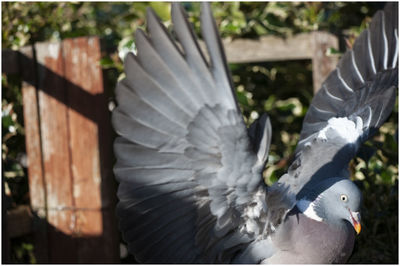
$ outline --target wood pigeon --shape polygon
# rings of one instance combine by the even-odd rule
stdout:
[[[113,126],[118,134],[114,146],[117,161],[113,171],[119,183],[117,212],[121,231],[131,253],[142,263],[344,263],[352,252],[356,232],[360,233],[360,214],[361,192],[349,178],[348,165],[362,143],[378,129],[389,115],[394,106],[398,81],[398,5],[393,2],[375,14],[369,27],[358,37],[352,49],[346,52],[313,99],[304,121],[294,160],[287,172],[274,185],[267,187],[263,181],[262,174],[268,155],[272,131],[269,116],[263,115],[247,129],[236,100],[231,76],[209,4],[203,2],[201,15],[202,35],[207,47],[209,62],[200,47],[183,9],[178,3],[172,3],[172,20],[177,41],[173,39],[150,8],[147,12],[147,34],[138,29],[135,36],[138,54],[128,53],[124,63],[126,78],[119,82],[116,89],[117,106],[112,115]]]

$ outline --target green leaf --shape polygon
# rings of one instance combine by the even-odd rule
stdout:
[[[14,125],[14,123],[10,115],[5,115],[7,116],[3,116],[2,119],[2,124],[3,128],[8,128],[13,125]]]
[[[270,95],[266,101],[265,101],[264,105],[264,109],[265,111],[269,111],[272,110],[276,101],[276,97],[274,95]]]
[[[104,68],[110,68],[114,67],[114,63],[112,59],[108,57],[104,57],[100,59],[100,65]]]
[[[381,177],[382,181],[388,184],[391,184],[392,183],[393,173],[388,169],[384,169],[380,174],[380,179]]]
[[[241,91],[237,91],[236,96],[237,94],[237,99],[239,103],[239,104],[247,106],[249,106],[248,98],[246,97],[245,92]]]
[[[163,21],[171,20],[170,19],[170,4],[165,2],[150,2],[150,6],[153,8],[156,13],[161,19]]]

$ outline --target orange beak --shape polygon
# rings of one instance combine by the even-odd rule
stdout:
[[[361,218],[360,217],[360,213],[358,212],[354,212],[350,211],[350,215],[352,222],[354,228],[358,235],[361,231],[361,226],[360,222]]]

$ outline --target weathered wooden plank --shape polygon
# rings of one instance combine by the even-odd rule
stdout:
[[[61,47],[60,43],[39,43],[35,45],[38,64],[42,66],[39,69],[39,107],[41,120],[40,120],[45,181],[47,197],[47,207],[50,209],[60,209],[73,206],[72,187],[70,165],[70,148],[68,144],[69,133],[68,132],[68,116],[67,112],[65,82],[63,78],[64,74],[64,66],[62,58]],[[70,232],[69,225],[64,231]]]
[[[113,172],[113,156],[109,156],[113,153],[113,142],[114,136],[111,126],[111,117],[108,108],[108,102],[105,84],[103,78],[101,66],[99,64],[102,50],[100,40],[95,38],[89,39],[89,57],[93,60],[90,64],[91,68],[90,72],[93,77],[100,76],[100,78],[95,78],[91,81],[95,83],[91,86],[102,88],[101,95],[96,96],[96,105],[98,107],[96,114],[96,118],[98,129],[98,148],[100,165],[101,181],[101,194],[102,210],[103,232],[101,239],[103,245],[96,247],[103,255],[100,261],[110,263],[120,263],[120,253],[119,249],[120,237],[117,224],[115,212],[115,208],[117,201],[116,193],[117,189],[116,183]]]
[[[119,262],[118,241],[114,210],[115,202],[115,189],[112,172],[112,142],[110,123],[106,97],[104,93],[102,71],[99,63],[101,52],[99,38],[79,38],[57,43],[40,43],[35,45],[37,65],[34,64],[32,50],[28,48],[21,57],[28,76],[24,77],[24,94],[25,116],[27,128],[27,151],[30,162],[30,178],[32,201],[32,206],[35,212],[43,212],[37,222],[47,225],[47,229],[34,234],[42,232],[49,243],[47,252],[48,260],[39,259],[38,262],[61,262],[66,263],[89,262]],[[39,75],[35,79],[36,70]],[[37,83],[37,89],[33,86]]]
[[[73,260],[64,261],[67,258],[76,258],[76,254],[74,241],[71,237],[75,223],[75,219],[73,211],[67,210],[73,208],[72,185],[72,180],[70,164],[70,149],[68,141],[69,137],[68,126],[67,102],[64,74],[64,65],[60,43],[39,43],[35,45],[38,67],[38,78],[40,123],[44,172],[46,193],[47,213],[48,213],[47,220],[49,224],[48,236],[49,242],[49,260],[52,262],[73,262]]]
[[[280,37],[272,36],[262,36],[257,39],[230,39],[228,38],[223,40],[228,62],[233,63],[246,63],[250,62],[273,61],[288,60],[307,59],[311,59],[313,55],[311,39],[312,34],[308,33],[301,33],[285,39]]]
[[[48,262],[48,248],[46,206],[46,197],[44,176],[43,169],[42,153],[38,99],[38,92],[34,85],[37,81],[36,70],[33,53],[33,47],[24,47],[20,49],[19,64],[23,66],[21,74],[23,80],[22,84],[23,110],[24,114],[25,136],[26,149],[28,160],[28,171],[30,198],[31,207],[36,216],[33,226],[35,246],[35,255],[37,262],[42,263]]]
[[[25,134],[25,140],[28,159],[28,165],[29,183],[30,195],[35,195],[30,198],[32,209],[41,217],[45,217],[46,202],[45,197],[45,189],[43,176],[42,161],[41,143],[39,127],[39,119],[37,101],[37,96],[35,87],[23,81],[22,88],[22,92],[24,112]]]
[[[335,36],[325,32],[312,32],[312,46],[313,56],[312,54],[313,83],[314,93],[316,93],[320,88],[323,82],[327,77],[331,71],[335,69],[338,62],[338,57],[334,56],[328,56],[327,52],[329,48],[335,48],[337,51],[339,47],[338,39]]]
[[[107,175],[102,167],[107,166],[111,169],[111,165],[103,158],[109,158],[111,153],[101,156],[104,146],[111,146],[111,133],[104,138],[104,132],[110,132],[110,124],[103,84],[102,70],[99,64],[101,53],[100,42],[98,38],[84,38],[68,39],[63,41],[63,51],[65,66],[65,78],[69,81],[67,86],[69,107],[68,111],[69,121],[69,140],[70,146],[75,148],[71,150],[71,167],[73,171],[74,202],[76,210],[76,227],[73,234],[79,236],[78,247],[78,263],[98,262],[118,262],[118,247],[116,227],[112,222],[115,218],[105,213],[114,212],[114,205],[110,199],[114,197],[116,190],[110,185],[105,190],[103,185],[113,179],[112,175]]]
[[[25,47],[20,49],[21,59],[21,65],[25,66],[21,74],[23,79],[22,90],[24,113],[25,134],[27,157],[28,155],[28,169],[30,194],[34,195],[31,199],[31,206],[34,211],[37,211],[39,216],[44,217],[46,205],[42,161],[41,138],[39,125],[40,121],[36,88],[32,84],[36,83],[34,59],[32,47]]]
[[[71,166],[73,177],[73,189],[75,208],[80,208],[101,209],[101,195],[100,186],[101,182],[99,152],[98,133],[98,127],[95,120],[97,110],[102,107],[97,105],[96,98],[98,93],[103,92],[102,83],[98,84],[95,80],[102,80],[101,72],[99,72],[98,63],[89,57],[89,49],[93,49],[93,47],[89,48],[87,38],[77,38],[63,41],[63,53],[65,65],[65,77],[69,82],[67,85],[67,94],[69,106],[70,105],[79,107],[74,109],[68,107],[69,127],[69,145],[74,148],[71,151]],[[78,231],[83,234],[99,234],[102,232],[97,230],[98,226],[93,226],[92,228],[88,227],[86,232]],[[92,68],[98,71],[93,72]]]

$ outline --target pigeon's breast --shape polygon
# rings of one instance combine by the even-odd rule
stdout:
[[[341,226],[331,225],[326,223],[313,220],[300,213],[294,213],[289,215],[285,221],[274,234],[273,239],[274,244],[279,251],[271,257],[264,261],[264,263],[319,263],[343,263],[347,261],[353,250],[355,236],[354,231],[350,224],[344,221]]]

